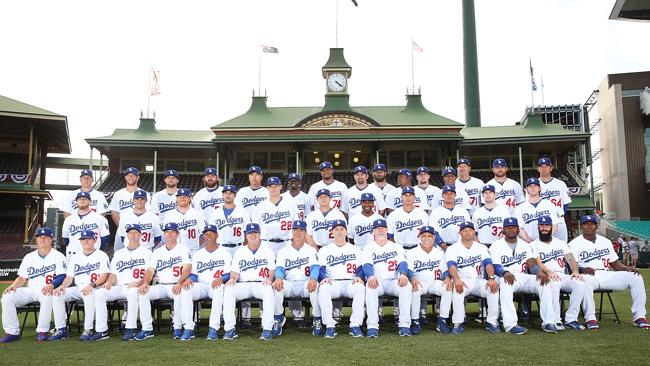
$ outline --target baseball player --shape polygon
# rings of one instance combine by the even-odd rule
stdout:
[[[127,246],[114,254],[110,264],[110,273],[107,280],[95,293],[96,325],[96,332],[98,339],[109,339],[107,302],[118,300],[127,300],[126,325],[122,338],[126,341],[131,340],[136,336],[138,308],[138,289],[141,285],[151,256],[151,250],[141,244],[144,231],[140,224],[127,224],[125,229]]]
[[[273,336],[278,336],[282,334],[282,326],[285,322],[283,302],[283,298],[300,297],[310,299],[314,317],[312,330],[313,336],[319,336],[322,330],[321,326],[322,322],[320,309],[317,296],[318,278],[320,267],[318,262],[316,249],[305,244],[307,224],[304,220],[295,220],[292,225],[292,243],[279,251],[276,261],[274,288],[276,296],[274,331]],[[294,319],[303,316],[301,303],[298,307],[293,309]]]
[[[224,202],[222,191],[222,187],[219,186],[219,180],[216,168],[210,167],[205,169],[203,179],[204,187],[195,194],[192,200],[192,207],[197,210],[203,213],[204,219],[207,221],[215,210],[222,206]]]
[[[539,159],[537,163],[537,169],[540,175],[540,186],[541,190],[540,195],[542,199],[549,200],[556,208],[559,217],[561,218],[558,223],[555,235],[557,238],[566,242],[568,239],[568,231],[564,217],[568,209],[569,205],[572,201],[570,197],[566,183],[561,180],[553,178],[551,174],[553,169],[552,159],[544,157]]]
[[[524,201],[523,191],[519,183],[507,177],[508,166],[506,160],[501,158],[493,159],[492,166],[492,170],[495,177],[486,183],[495,187],[496,189],[496,199],[498,204],[503,205],[513,214],[516,206]]]
[[[466,221],[460,224],[460,241],[448,247],[445,254],[449,274],[452,279],[454,290],[452,294],[452,304],[453,310],[452,321],[455,325],[452,329],[452,334],[459,334],[464,331],[463,324],[465,320],[465,296],[472,295],[486,298],[488,304],[486,329],[491,333],[499,332],[498,320],[499,310],[499,289],[490,255],[486,246],[475,241],[475,230],[472,222]],[[483,270],[487,274],[488,280],[483,279]]]
[[[331,201],[331,193],[328,189],[324,188],[316,192],[318,207],[308,214],[306,221],[307,223],[307,233],[306,240],[308,244],[317,249],[329,244],[333,239],[332,233],[330,232],[331,224],[337,220],[345,220],[344,216],[337,207],[332,208]]]
[[[599,326],[595,316],[595,304],[593,298],[593,291],[597,289],[622,291],[630,288],[632,299],[632,317],[634,325],[643,329],[650,329],[650,325],[646,320],[646,295],[644,281],[638,269],[626,266],[619,261],[618,256],[613,250],[611,242],[604,237],[596,234],[598,226],[598,219],[592,215],[584,215],[580,221],[583,234],[575,238],[569,243],[569,247],[578,259],[578,264],[585,280],[588,284],[583,303],[583,309],[587,329],[597,330]]]
[[[442,187],[442,192],[443,204],[440,206],[432,210],[429,216],[429,225],[433,226],[437,233],[442,233],[449,227],[455,226],[459,228],[462,223],[471,220],[470,216],[467,210],[456,205],[456,190],[455,186],[446,185]],[[442,249],[446,249],[445,245]]]
[[[195,324],[193,317],[193,305],[190,297],[181,295],[183,288],[187,289],[191,287],[192,281],[188,278],[192,270],[192,264],[190,250],[179,242],[179,226],[173,222],[169,222],[164,225],[163,230],[165,237],[165,244],[153,251],[141,284],[138,289],[140,314],[142,329],[133,339],[139,341],[154,337],[151,312],[151,300],[164,299],[173,299],[173,334],[172,339],[190,339],[193,334]],[[155,275],[157,281],[156,285],[149,286]]]
[[[408,266],[402,245],[398,244],[388,239],[388,231],[386,219],[378,219],[372,223],[374,240],[365,247],[361,255],[364,275],[367,281],[365,294],[367,311],[367,337],[376,338],[379,334],[378,297],[384,294],[390,294],[399,298],[399,335],[405,337],[412,336],[410,328],[411,322],[410,315],[411,309],[412,287],[408,279]]]
[[[411,187],[412,172],[408,169],[399,169],[397,181],[398,183],[398,187],[390,192],[388,194],[386,198],[386,214],[388,215],[393,211],[403,206],[402,199],[402,188]],[[427,202],[427,197],[423,190],[414,191],[415,197],[414,206],[426,211],[430,211],[430,207]]]
[[[262,326],[263,330],[260,337],[261,340],[271,340],[273,336],[275,299],[275,295],[272,285],[276,266],[274,253],[269,247],[261,245],[260,232],[260,226],[256,223],[251,223],[246,226],[245,232],[247,245],[238,249],[234,255],[231,267],[230,278],[225,285],[232,288],[232,296],[225,296],[223,309],[225,334],[224,339],[233,339],[237,337],[235,329],[235,302],[243,299],[254,298],[262,300]]]
[[[294,201],[289,199],[284,199],[281,195],[282,186],[279,177],[269,177],[266,182],[267,187],[269,194],[269,199],[262,202],[257,207],[256,214],[251,221],[259,224],[261,229],[262,245],[268,246],[272,250],[274,254],[278,253],[280,249],[284,248],[291,239],[291,227],[292,223],[298,216],[298,209]]]
[[[91,211],[90,207],[91,197],[89,193],[85,192],[79,192],[76,197],[77,207],[77,212],[64,220],[62,228],[62,235],[66,249],[66,257],[69,260],[72,255],[81,250],[80,236],[83,231],[88,230],[95,232],[96,237],[101,238],[96,244],[98,249],[105,249],[108,245],[110,233],[107,219],[95,212]]]
[[[298,208],[298,217],[300,220],[304,220],[311,210],[308,200],[308,195],[301,190],[301,176],[297,173],[289,173],[287,180],[288,190],[283,193],[282,192],[282,196],[288,198],[293,199],[296,204]]]
[[[496,204],[496,198],[495,187],[491,185],[484,185],[481,190],[482,201],[484,205],[474,211],[472,216],[472,220],[475,226],[477,233],[478,241],[483,244],[489,247],[493,242],[502,237],[503,222],[506,218],[511,216],[508,210],[504,206]]]
[[[248,176],[250,185],[247,187],[241,188],[237,193],[235,202],[236,206],[242,207],[248,211],[249,217],[253,218],[256,215],[257,207],[261,202],[269,198],[269,193],[267,189],[261,185],[263,174],[262,169],[258,166],[250,166]]]
[[[97,191],[93,189],[93,171],[84,169],[80,172],[80,188],[76,190],[72,191],[65,195],[65,196],[61,202],[60,207],[63,212],[64,218],[66,218],[72,214],[77,208],[76,201],[76,197],[79,192],[86,192],[90,194],[91,198],[91,210],[104,215],[108,210],[108,204],[102,192]]]
[[[411,332],[415,335],[420,334],[421,328],[420,329],[421,295],[432,294],[440,296],[439,315],[437,325],[437,330],[443,334],[447,334],[451,331],[447,325],[447,321],[451,309],[452,293],[452,284],[447,269],[446,263],[444,257],[445,253],[436,243],[436,233],[433,227],[428,225],[420,227],[419,232],[420,246],[405,252],[408,265],[409,277],[413,288],[410,313],[411,317]]]
[[[134,192],[133,197],[134,205],[132,210],[127,210],[121,215],[116,234],[122,237],[122,242],[124,242],[127,235],[127,227],[131,227],[136,223],[140,228],[140,234],[141,245],[145,248],[151,250],[161,242],[162,236],[161,226],[159,217],[146,209],[147,196],[147,192],[139,189]]]
[[[379,215],[383,215],[386,206],[383,197],[382,191],[375,186],[368,184],[368,172],[366,166],[357,166],[354,170],[354,179],[356,184],[345,191],[343,195],[343,199],[341,211],[346,214],[348,218],[362,211],[360,197],[365,193],[371,193],[375,198],[375,207],[378,211]]]
[[[191,191],[186,188],[180,188],[177,192],[177,208],[167,213],[165,225],[169,223],[176,223],[180,234],[178,239],[180,244],[186,246],[192,254],[199,249],[200,243],[200,233],[202,229],[206,224],[205,218],[201,212],[191,207]]]
[[[332,223],[333,241],[330,245],[325,246],[319,251],[318,256],[320,266],[318,298],[321,309],[322,320],[326,327],[325,338],[336,338],[336,322],[333,317],[332,299],[342,297],[352,298],[352,313],[350,317],[350,330],[349,334],[356,338],[363,336],[360,326],[362,325],[364,316],[364,308],[365,288],[363,280],[358,276],[362,266],[361,259],[361,250],[357,247],[346,242],[347,231],[346,222],[342,220],[337,220]]]
[[[419,228],[427,224],[429,219],[426,213],[415,205],[416,197],[414,188],[410,186],[401,189],[402,194],[401,199],[403,206],[396,209],[389,214],[387,218],[387,230],[389,239],[402,246],[406,250],[419,246],[418,233]]]
[[[374,165],[372,174],[373,178],[373,182],[372,184],[381,190],[383,195],[384,200],[386,203],[386,199],[389,192],[395,189],[395,188],[392,184],[388,183],[386,178],[387,172],[387,168],[385,164],[380,163]]]
[[[54,233],[51,228],[44,227],[36,230],[35,236],[38,249],[26,255],[21,262],[16,278],[11,285],[4,289],[1,300],[2,306],[2,322],[5,333],[4,337],[0,339],[0,343],[6,343],[20,340],[20,327],[16,308],[34,302],[38,302],[40,307],[36,331],[36,340],[40,342],[48,340],[48,331],[52,314],[54,312],[55,332],[50,339],[58,340],[67,338],[66,317],[66,308],[63,296],[53,296],[54,289],[60,285],[65,277],[66,269],[66,257],[52,247]]]
[[[165,217],[166,213],[177,208],[176,197],[176,193],[178,189],[178,172],[175,170],[167,170],[164,174],[164,180],[166,188],[153,194],[151,201],[152,212],[158,215],[161,222],[165,222]]]
[[[473,211],[473,207],[470,204],[470,199],[466,192],[464,188],[460,188],[456,186],[457,178],[457,172],[455,168],[451,167],[445,167],[442,172],[444,182],[446,186],[454,186],[456,194],[454,204],[459,207],[467,210],[471,215]],[[436,208],[442,206],[444,200],[442,196],[442,190],[439,190],[436,196],[433,197],[432,202],[432,208]]]
[[[576,330],[581,330],[585,328],[577,322],[580,309],[580,305],[583,300],[586,289],[586,285],[579,271],[578,264],[573,253],[566,242],[552,236],[552,220],[550,216],[542,216],[538,220],[539,239],[533,242],[531,246],[537,258],[537,263],[540,267],[540,271],[544,271],[553,282],[551,282],[553,291],[553,322],[558,330],[563,330],[567,327]],[[570,294],[570,299],[569,306],[565,314],[565,325],[561,323],[560,290]],[[566,267],[570,269],[571,275],[566,274]]]
[[[426,166],[422,166],[416,169],[416,174],[417,186],[413,188],[417,189],[421,189],[425,193],[429,207],[434,207],[433,204],[434,197],[440,193],[441,189],[430,184],[430,171]]]
[[[464,190],[469,198],[469,205],[472,212],[478,209],[481,205],[481,192],[484,185],[484,182],[480,179],[470,176],[471,168],[471,163],[469,159],[463,158],[457,160],[456,168],[458,174],[458,178],[455,182],[456,190]]]
[[[191,290],[182,289],[181,295],[184,299],[183,304],[189,304],[197,300],[209,298],[212,300],[207,340],[214,340],[218,339],[218,331],[220,326],[223,304],[225,284],[230,279],[230,269],[232,258],[228,250],[217,245],[218,233],[218,228],[214,225],[206,225],[203,231],[204,246],[192,256],[192,273],[189,278],[193,282]],[[188,340],[194,338],[194,330],[190,328],[190,332],[186,331],[181,340]],[[228,295],[232,298],[232,293]],[[230,293],[231,288],[227,289]]]
[[[216,225],[218,232],[217,238],[219,242],[219,246],[225,249],[233,256],[238,247],[243,245],[245,237],[244,230],[247,224],[250,223],[250,218],[247,210],[235,204],[235,200],[237,192],[237,188],[232,185],[224,185],[222,192],[224,202],[222,206],[214,211],[208,221],[208,225]]]
[[[348,238],[350,243],[355,245],[362,249],[373,240],[373,222],[382,217],[374,211],[375,196],[371,193],[363,193],[360,198],[362,210],[358,213],[351,216],[349,222]]]
[[[76,253],[70,258],[67,268],[66,276],[62,283],[58,288],[54,290],[57,296],[64,296],[66,302],[83,300],[84,312],[84,330],[79,339],[81,341],[93,341],[103,339],[108,335],[93,332],[93,328],[95,316],[95,294],[98,287],[104,284],[108,277],[109,273],[109,259],[105,252],[95,248],[95,233],[90,230],[83,230],[80,235],[82,250]],[[70,287],[74,282],[74,286]]]
[[[334,179],[334,170],[331,162],[322,162],[319,167],[322,180],[311,185],[308,194],[309,204],[314,211],[318,206],[316,202],[316,194],[319,190],[324,188],[329,190],[331,193],[331,207],[341,209],[342,205],[343,194],[348,188],[345,184]]]
[[[137,185],[139,178],[139,172],[137,168],[133,167],[126,168],[125,177],[126,186],[114,193],[110,203],[109,208],[113,222],[117,225],[119,225],[120,215],[133,207],[133,194],[136,190],[140,189]],[[114,252],[124,247],[121,237],[116,234],[114,244]],[[147,210],[151,209],[149,202],[147,202]]]
[[[550,216],[553,220],[553,233],[557,232],[557,225],[560,219],[554,206],[547,200],[542,200],[539,195],[540,187],[539,178],[528,178],[525,184],[527,195],[525,201],[515,207],[514,215],[518,220],[521,226],[520,235],[526,242],[530,243],[538,238],[537,219],[542,216]]]

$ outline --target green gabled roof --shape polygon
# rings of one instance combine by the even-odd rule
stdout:
[[[221,143],[228,142],[304,142],[308,141],[315,142],[330,142],[335,141],[339,142],[348,141],[392,141],[399,140],[406,141],[459,140],[462,138],[456,133],[420,133],[416,135],[410,134],[391,133],[387,134],[378,134],[372,131],[362,132],[356,130],[354,134],[286,134],[272,135],[268,134],[252,135],[240,135],[236,134],[232,135],[217,136],[214,140]]]
[[[208,130],[158,130],[154,132],[144,132],[137,129],[115,129],[112,135],[101,137],[89,138],[85,140],[91,145],[116,146],[129,146],[133,145],[150,146],[158,146],[173,145],[177,146],[188,145],[212,145],[211,140],[215,134]]]
[[[0,95],[0,113],[5,114],[12,114],[35,115],[39,115],[43,116],[64,118],[66,117],[55,113],[32,105],[22,102]]]

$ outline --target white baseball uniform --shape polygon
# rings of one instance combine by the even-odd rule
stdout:
[[[160,222],[165,222],[165,215],[169,212],[177,208],[177,197],[176,192],[172,194],[167,193],[166,188],[160,191],[153,194],[151,201],[152,212],[160,217]]]
[[[433,226],[436,232],[440,233],[448,227],[453,226],[459,227],[462,222],[471,220],[470,216],[467,210],[456,206],[452,209],[445,208],[443,205],[432,210],[429,216],[429,225]]]
[[[291,240],[292,234],[292,222],[297,219],[298,209],[293,200],[280,197],[280,199],[275,205],[270,199],[264,201],[259,204],[256,210],[256,214],[251,221],[259,224],[261,233],[262,245],[267,245],[276,253],[285,246],[287,242]]]
[[[102,192],[92,189],[86,193],[90,193],[90,206],[91,210],[101,214],[107,213],[109,207],[105,197]],[[77,194],[81,192],[81,188],[70,192],[65,196],[61,202],[60,207],[63,212],[66,212],[71,214],[75,212],[77,208],[76,199]]]
[[[484,186],[484,182],[480,179],[474,177],[470,177],[470,179],[466,181],[462,181],[459,177],[455,182],[455,186],[457,191],[464,191],[469,198],[469,205],[472,211],[474,211],[481,207],[481,199],[482,187]]]
[[[196,252],[199,248],[200,244],[199,243],[201,234],[203,229],[206,224],[205,218],[201,212],[193,208],[190,208],[184,213],[177,209],[169,212],[166,216],[164,224],[171,223],[175,223],[178,225],[179,235],[178,240],[181,245],[185,245],[190,251],[192,253]]]
[[[473,212],[472,218],[479,241],[484,244],[489,245],[491,244],[502,236],[503,226],[503,222],[506,218],[511,217],[510,212],[503,205],[498,205],[490,210],[484,205]]]
[[[435,197],[441,193],[441,189],[435,186],[431,185],[427,185],[427,187],[423,189],[418,185],[419,186],[414,186],[414,190],[419,190],[423,191],[426,196],[427,201],[426,201],[428,206],[432,208],[435,207],[434,204],[434,197]]]
[[[503,184],[499,183],[494,178],[489,181],[485,184],[494,186],[496,191],[496,200],[497,204],[503,205],[509,210],[511,214],[514,213],[515,208],[518,204],[523,203],[525,199],[521,185],[517,182],[509,178],[506,179]]]
[[[373,185],[377,187],[382,193],[385,204],[387,201],[387,196],[392,190],[397,189],[392,184],[388,183],[383,187],[379,187],[376,183],[377,182],[374,182],[370,185]]]
[[[64,297],[66,302],[83,300],[84,308],[84,330],[93,330],[95,315],[95,294],[98,289],[94,289],[89,295],[83,295],[81,291],[83,289],[92,282],[97,280],[101,275],[109,272],[109,257],[102,251],[96,248],[90,255],[86,255],[81,250],[73,255],[70,259],[67,268],[66,276],[74,277],[74,287],[69,287],[65,289]]]
[[[298,209],[298,218],[301,220],[305,220],[305,218],[311,211],[311,207],[309,203],[308,195],[301,191],[295,196],[292,196],[291,191],[287,191],[281,194],[284,198],[291,199],[295,202]]]
[[[149,211],[139,215],[134,213],[133,210],[127,210],[121,215],[117,230],[117,234],[123,238],[127,237],[126,227],[129,225],[137,224],[141,226],[141,234],[140,245],[150,250],[154,248],[156,244],[156,237],[160,242],[162,235],[161,226],[159,217],[153,213]],[[128,240],[122,240],[128,243]]]
[[[403,206],[402,199],[402,187],[397,187],[387,194],[386,201],[386,207],[392,210],[395,210]],[[431,209],[427,202],[427,196],[422,189],[414,189],[415,197],[414,206],[426,211]]]
[[[542,200],[535,204],[531,204],[527,199],[524,203],[518,204],[514,211],[514,215],[517,219],[520,227],[534,240],[539,239],[538,224],[538,218],[544,216],[550,216],[553,224],[557,224],[560,219],[554,206],[547,200]]]
[[[261,187],[257,189],[253,189],[249,186],[248,186],[238,190],[235,199],[235,204],[236,206],[244,208],[248,213],[251,218],[255,217],[258,205],[269,198],[269,194],[266,187]]]
[[[205,220],[208,220],[213,212],[224,204],[223,193],[223,187],[220,186],[211,190],[206,187],[196,192],[192,199],[192,207],[197,210],[203,213]]]
[[[320,267],[318,262],[316,249],[304,243],[300,249],[296,249],[293,245],[289,245],[279,251],[276,261],[276,273],[279,271],[284,273],[284,277],[283,291],[280,292],[276,291],[276,315],[282,314],[283,308],[283,299],[293,297],[309,298],[311,303],[314,317],[321,317],[320,307],[318,303],[318,293],[317,289],[312,292],[307,291],[308,281],[315,276],[317,281],[318,273]],[[312,273],[315,269],[317,273]],[[294,318],[296,314],[294,311]]]
[[[62,237],[70,240],[66,248],[66,257],[69,259],[74,254],[81,251],[80,236],[82,231],[87,230],[92,230],[95,234],[97,240],[94,247],[98,250],[101,245],[100,237],[106,237],[110,235],[108,222],[106,218],[99,214],[91,211],[88,214],[82,215],[75,213],[69,216],[64,220],[62,230]]]
[[[412,281],[416,280],[421,284],[412,294],[411,309],[410,313],[411,319],[416,320],[420,318],[421,296],[427,294],[434,294],[440,296],[439,315],[442,318],[447,319],[451,310],[452,290],[447,290],[443,281],[443,277],[447,271],[447,265],[445,259],[445,252],[439,247],[434,245],[431,251],[428,253],[420,246],[407,251],[405,253],[409,269],[412,273]]]
[[[456,191],[455,204],[456,207],[462,208],[471,212],[473,208],[470,203],[470,199],[463,189],[456,187]],[[442,189],[432,198],[432,209],[443,206],[444,201],[442,195]]]
[[[308,194],[309,204],[312,210],[317,210],[319,206],[316,200],[316,193],[321,189],[327,189],[330,191],[332,200],[331,199],[330,205],[332,208],[336,208],[341,209],[342,207],[343,194],[347,191],[348,187],[343,183],[339,181],[335,180],[329,185],[325,183],[321,180],[311,185]]]
[[[248,211],[236,205],[232,210],[227,209],[222,206],[213,212],[207,223],[218,227],[218,237],[217,239],[221,247],[225,248],[233,256],[238,247],[242,245],[245,239],[245,233],[244,233],[246,225],[250,223],[250,218]]]
[[[387,218],[387,224],[388,234],[393,236],[393,241],[398,244],[399,244],[405,249],[410,249],[418,246],[420,242],[418,238],[419,229],[428,223],[429,219],[427,213],[421,209],[416,207],[409,212],[406,212],[403,207],[401,207],[391,212]]]
[[[132,209],[133,205],[133,192],[128,192],[125,187],[115,192],[109,205],[109,210],[117,212],[123,214],[126,209]],[[151,207],[148,199],[145,208],[150,211]],[[142,188],[136,188],[136,190],[140,190]]]
[[[319,247],[322,247],[329,244],[334,239],[330,231],[330,227],[333,221],[338,220],[347,221],[339,209],[333,208],[324,213],[319,209],[314,210],[308,214],[306,219],[307,227],[307,232],[314,240]]]
[[[364,189],[360,189],[355,185],[353,185],[344,192],[342,203],[341,211],[347,213],[349,217],[355,214],[360,213],[362,209],[361,204],[361,195],[364,193],[372,193],[375,199],[374,204],[374,209],[376,212],[385,210],[386,206],[384,200],[382,191],[374,185],[367,185]]]
[[[547,182],[544,182],[540,177],[540,189],[541,187],[540,196],[544,199],[549,200],[556,208],[559,217],[561,218],[558,223],[558,228],[555,237],[566,242],[568,239],[568,230],[564,218],[564,205],[572,203],[566,183],[559,179],[553,178]]]
[[[354,215],[350,216],[348,226],[348,238],[353,239],[355,245],[362,249],[369,243],[373,241],[373,222],[378,219],[383,219],[379,214],[373,212],[371,216],[366,216],[362,213],[358,213]]]

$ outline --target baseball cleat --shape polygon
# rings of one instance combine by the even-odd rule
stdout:
[[[485,329],[490,333],[495,334],[500,332],[500,330],[499,326],[488,322],[486,322],[486,326]]]
[[[440,332],[442,334],[448,334],[452,332],[447,323],[447,319],[446,318],[438,317],[436,328],[436,330]]]
[[[195,336],[194,330],[189,329],[185,329],[187,330],[184,330],[180,338],[181,341],[188,341],[196,337]]]
[[[218,338],[218,330],[214,328],[210,327],[208,330],[208,335],[207,333],[206,339],[211,341],[219,339]]]
[[[566,329],[564,325],[561,323],[556,323],[555,326],[558,331],[562,331]]]
[[[272,330],[263,330],[261,334],[259,339],[262,340],[267,341],[271,340],[273,335],[272,334]]]
[[[599,325],[597,321],[595,320],[590,320],[585,323],[585,327],[589,330],[593,330],[595,331],[599,330]]]
[[[337,336],[336,329],[335,327],[327,327],[326,329],[324,338],[330,338],[328,339],[334,338]]]
[[[153,338],[154,337],[154,333],[153,331],[149,331],[141,330],[133,339],[137,341],[141,341],[149,338]]]
[[[238,335],[235,328],[233,328],[224,332],[223,340],[233,340],[239,337],[238,336]]]
[[[410,328],[412,335],[418,335],[421,333],[421,329],[419,320],[412,320]]]
[[[89,341],[99,341],[109,339],[110,336],[108,331],[105,331],[101,332],[95,332],[89,339]]]
[[[452,330],[451,331],[452,334],[460,334],[464,332],[464,328],[462,324],[455,324]]]
[[[48,333],[46,332],[37,332],[36,335],[36,341],[39,342],[47,341],[48,337]]]
[[[136,335],[137,334],[135,329],[125,329],[125,330],[121,339],[124,341],[129,341],[134,339]]]
[[[20,336],[7,333],[6,333],[4,337],[2,338],[0,338],[0,343],[7,343],[16,341],[20,340]]]
[[[412,333],[410,328],[408,327],[399,327],[398,335],[402,337],[407,337],[412,336]]]
[[[175,339],[180,339],[182,337],[183,331],[182,329],[174,329],[173,332],[172,339],[177,340]]]
[[[312,330],[312,334],[315,336],[320,336],[322,333],[322,322],[320,317],[315,317],[313,320]]]
[[[633,325],[642,329],[650,329],[650,324],[647,323],[646,318],[642,318],[644,317],[636,319],[633,323]]]
[[[87,329],[83,331],[83,332],[79,339],[81,341],[89,341],[91,337],[92,337],[94,333],[93,330]]]
[[[549,323],[543,325],[542,328],[543,331],[549,333],[557,333],[558,330],[554,324]]]
[[[369,328],[367,331],[367,337],[370,338],[378,338],[379,334],[378,329],[374,328]]]
[[[584,326],[580,324],[576,321],[571,321],[573,322],[568,322],[564,324],[566,328],[574,330],[584,330],[585,328]]]
[[[286,322],[286,317],[283,315],[282,315],[275,316],[272,332],[272,335],[275,337],[282,335],[283,330],[283,326]]]
[[[68,337],[67,329],[65,328],[66,327],[55,330],[52,334],[48,339],[48,341],[53,341],[66,340]]]
[[[526,328],[518,325],[516,325],[510,328],[511,329],[506,330],[506,334],[507,333],[518,335],[523,335],[527,333],[528,331]]]
[[[360,338],[364,337],[363,333],[358,325],[353,327],[350,327],[349,335],[350,335],[355,338]]]

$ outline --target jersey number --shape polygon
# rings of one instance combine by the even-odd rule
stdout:
[[[132,272],[133,278],[135,279],[139,279],[144,278],[145,270],[146,269],[134,268]]]
[[[51,284],[53,280],[53,275],[46,275],[45,278],[45,283],[47,284]]]
[[[395,260],[391,260],[387,262],[388,264],[388,271],[395,271],[397,267],[397,261]]]
[[[150,235],[152,235],[148,232],[143,232],[141,238],[141,242],[146,243],[148,243],[150,240]]]
[[[306,266],[304,269],[305,276],[308,277],[310,276],[311,271],[309,266]]]
[[[264,267],[265,268],[261,268],[258,274],[260,276],[258,277],[266,278],[270,277],[270,272],[268,268]]]
[[[441,271],[440,269],[436,269],[434,272],[434,275],[436,280],[440,280],[441,276]]]
[[[172,273],[174,277],[180,277],[182,275],[183,267],[181,266],[176,266],[172,267]]]
[[[242,228],[240,227],[233,227],[233,236],[240,237],[241,237],[242,233]]]
[[[98,274],[96,273],[91,273],[90,277],[91,281],[91,282],[95,282],[98,278]]]
[[[470,205],[473,206],[477,206],[477,197],[472,196],[471,198],[470,196]]]
[[[603,263],[604,268],[607,269],[609,268],[609,260],[607,259],[601,259]]]
[[[187,230],[189,240],[190,239],[195,239],[196,237],[196,229],[194,228],[192,228]]]
[[[346,266],[346,269],[347,273],[354,274],[356,273],[356,264],[350,263],[349,262]]]
[[[558,207],[562,207],[562,203],[561,199],[556,199],[554,198],[550,200],[551,203]]]
[[[280,230],[286,231],[291,230],[292,224],[292,223],[290,220],[280,221]]]
[[[215,271],[215,272],[213,276],[213,278],[219,278],[223,276],[223,270],[219,270]]]
[[[514,208],[515,206],[516,208],[516,201],[515,199],[511,197],[512,198],[508,198],[505,203],[506,205],[506,206]]]
[[[502,232],[502,227],[496,226],[492,226],[491,229],[491,234],[496,237],[501,236]]]
[[[560,257],[559,256],[556,260],[558,264],[561,268],[564,268],[565,266],[565,259]]]

